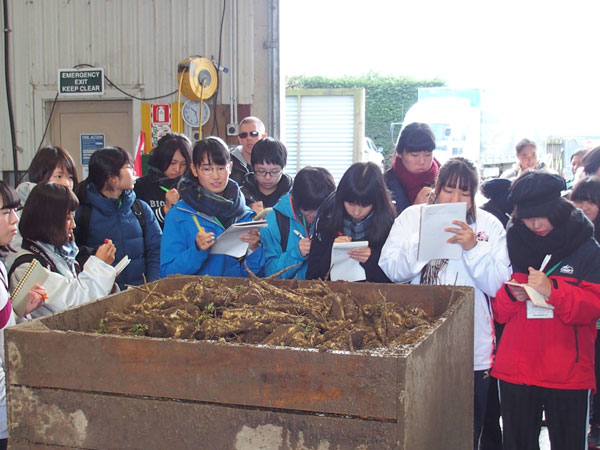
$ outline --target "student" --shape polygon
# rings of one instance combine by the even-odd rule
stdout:
[[[33,312],[32,317],[39,317],[64,310],[70,307],[83,304],[109,294],[114,284],[116,273],[111,265],[114,261],[115,247],[110,241],[100,246],[95,255],[90,257],[81,271],[76,261],[77,248],[73,241],[73,230],[75,226],[74,215],[79,203],[74,193],[63,186],[52,183],[43,182],[38,184],[32,191],[24,207],[19,226],[23,240],[22,248],[10,270],[10,283],[12,287],[16,286],[29,267],[33,259],[37,259],[49,272],[47,280],[43,284],[49,300]],[[70,247],[64,246],[68,242],[72,242]]]
[[[538,170],[549,171],[543,161],[539,161],[537,153],[537,146],[534,141],[524,138],[517,143],[515,148],[517,161],[513,166],[502,173],[500,178],[507,178],[514,181],[523,171],[530,170]]]
[[[242,190],[246,200],[246,204],[252,208],[258,215],[264,208],[273,207],[282,196],[290,191],[293,179],[288,175],[283,173],[287,160],[287,150],[285,146],[282,142],[272,138],[268,137],[257,142],[254,146],[251,155],[252,166],[254,171],[246,175]]]
[[[459,285],[474,287],[474,440],[473,447],[477,449],[484,416],[489,385],[488,372],[492,364],[494,341],[490,299],[510,276],[510,267],[506,246],[505,232],[500,222],[493,216],[475,206],[474,198],[478,185],[478,177],[476,169],[472,163],[464,158],[457,157],[449,159],[440,170],[430,202],[437,204],[463,202],[467,203],[467,215],[464,221],[458,220],[453,221],[455,227],[448,227],[444,230],[456,234],[446,242],[459,244],[463,248],[462,258],[455,260],[442,259],[425,262],[417,261],[421,205],[415,205],[408,208],[396,219],[381,252],[379,264],[391,281],[398,283]]]
[[[577,208],[581,209],[586,216],[594,226],[594,236],[597,242],[600,242],[600,178],[594,176],[585,178],[577,184],[571,193],[570,199]],[[592,448],[600,448],[600,394],[599,390],[600,380],[600,340],[597,334],[595,342],[595,362],[596,392],[593,396],[590,411],[590,424],[591,428],[588,437],[588,445]]]
[[[89,162],[89,177],[80,187],[80,206],[75,216],[78,226],[75,233],[78,245],[96,249],[108,239],[116,245],[115,257],[118,263],[126,254],[131,261],[116,280],[122,290],[128,285],[142,285],[144,281],[151,282],[160,278],[160,253],[161,229],[153,212],[145,202],[137,199],[133,189],[134,183],[133,170],[128,153],[119,147],[106,147],[93,153]]]
[[[249,231],[239,238],[249,244],[246,256],[240,259],[227,255],[210,253],[210,249],[215,243],[215,239],[234,223],[252,221],[255,213],[245,205],[244,198],[237,184],[228,178],[232,165],[227,145],[219,137],[208,137],[197,142],[193,150],[192,175],[184,177],[179,184],[180,200],[172,209],[166,218],[161,253],[161,275],[177,274],[243,277],[249,275],[244,266],[244,261],[253,273],[259,274],[264,263],[263,252],[258,231]]]
[[[392,168],[385,172],[385,179],[388,189],[390,189],[397,214],[401,213],[407,207],[414,204],[426,203],[439,170],[439,164],[433,157],[433,151],[435,147],[435,137],[431,129],[427,124],[414,122],[404,128],[399,138],[396,148],[396,156]]]
[[[600,247],[593,237],[593,228],[582,212],[560,196],[566,185],[560,176],[546,173],[530,172],[516,180],[511,188],[509,199],[513,201],[516,208],[507,230],[507,244],[515,282],[527,284],[547,298],[546,302],[554,309],[543,308],[535,309],[522,290],[506,284],[499,289],[492,304],[496,320],[506,325],[496,355],[492,375],[500,380],[504,450],[527,450],[537,448],[542,415],[544,410],[552,450],[586,449],[587,418],[589,390],[596,387],[594,372],[594,343],[596,336],[596,322],[600,316]],[[549,262],[541,267],[548,254]]]
[[[64,186],[70,189],[74,189],[78,185],[77,174],[74,162],[71,156],[62,147],[49,146],[40,149],[35,155],[27,171],[27,180],[20,183],[16,190],[19,196],[22,205],[24,205],[31,191],[38,183],[46,181],[53,182]],[[21,237],[18,233],[13,240],[11,246],[17,253],[20,248],[21,242]],[[5,256],[5,263],[8,268],[12,265],[16,253],[12,252]]]
[[[359,261],[366,274],[366,281],[375,282],[390,282],[378,264],[380,253],[395,218],[395,211],[380,168],[375,163],[355,163],[346,171],[339,183],[337,189],[319,209],[315,221],[315,230],[308,258],[307,279],[325,279],[331,265],[331,251],[334,243],[367,240],[369,245],[363,248],[350,250],[349,257]]]
[[[265,257],[265,275],[269,276],[289,268],[278,276],[284,279],[306,279],[307,259],[312,244],[311,224],[320,205],[335,189],[335,183],[333,177],[327,169],[316,167],[305,167],[296,174],[291,192],[284,195],[274,207],[274,212],[267,216],[267,227],[261,230],[261,239],[264,245]]]
[[[136,180],[134,188],[137,198],[146,202],[154,212],[160,226],[164,229],[164,219],[168,211],[179,199],[177,185],[181,177],[189,168],[191,161],[191,143],[187,136],[177,133],[168,133],[159,139],[157,145],[152,151],[148,160],[148,174]]]
[[[3,351],[0,354],[0,450],[5,450],[7,446],[7,439],[8,435],[7,426],[6,397],[4,363],[4,329],[5,328],[16,324],[16,318],[11,304],[8,278],[4,264],[0,260],[0,347]],[[0,181],[0,257],[11,251],[10,244],[17,232],[18,217],[16,211],[20,204],[17,192],[2,181]],[[45,289],[38,284],[29,293],[29,297],[25,311],[27,315],[44,303],[43,297],[47,295]]]
[[[513,207],[508,200],[508,195],[511,184],[511,180],[504,178],[494,178],[482,183],[480,190],[483,196],[489,200],[480,208],[494,215],[502,224],[505,229],[511,215]]]
[[[243,185],[246,175],[253,171],[251,163],[251,156],[255,143],[267,136],[264,123],[258,118],[253,116],[245,117],[240,123],[238,138],[240,145],[232,150],[230,159],[233,163],[230,176],[230,179],[234,180],[239,186]]]

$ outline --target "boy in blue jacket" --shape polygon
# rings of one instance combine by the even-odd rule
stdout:
[[[297,264],[279,275],[282,279],[306,279],[307,257],[310,250],[312,237],[311,230],[311,224],[321,203],[335,190],[335,183],[333,177],[327,169],[316,167],[305,167],[296,174],[291,193],[283,195],[274,207],[272,212],[267,215],[267,227],[261,230],[261,239],[264,245],[265,259],[265,275],[269,276],[279,272],[284,269]]]
[[[249,231],[239,238],[248,244],[248,250],[245,256],[239,259],[225,254],[211,254],[210,250],[218,236],[235,223],[252,221],[255,213],[245,205],[244,197],[237,183],[229,178],[232,166],[228,149],[225,143],[217,137],[208,137],[197,142],[194,147],[191,170],[193,175],[182,178],[178,187],[180,199],[166,216],[161,247],[161,275],[178,274],[245,277],[249,275],[244,266],[244,260],[252,272],[258,275],[264,263],[263,252],[258,231]]]

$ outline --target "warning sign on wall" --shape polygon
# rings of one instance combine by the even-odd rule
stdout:
[[[153,104],[151,111],[151,120],[152,124],[170,124],[171,120],[171,104]]]

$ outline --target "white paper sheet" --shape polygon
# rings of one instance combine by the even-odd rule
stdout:
[[[355,248],[362,248],[368,246],[368,241],[358,241],[354,242],[334,243],[332,247],[331,261],[332,267],[330,274],[330,279],[333,281],[339,280],[348,281],[361,281],[366,279],[365,271],[358,261],[349,257],[348,251]]]
[[[248,247],[248,243],[241,240],[239,237],[251,230],[259,230],[267,225],[267,221],[263,220],[261,221],[257,221],[238,223],[232,225],[216,238],[216,242],[210,249],[210,254],[223,254],[232,256],[238,258],[246,254]]]
[[[458,228],[457,225],[452,224],[452,220],[466,221],[467,204],[464,201],[459,203],[447,203],[427,205],[423,205],[421,212],[421,217],[419,237],[418,258],[418,262],[427,262],[434,259],[461,259],[463,250],[460,244],[445,242],[451,237],[456,235],[450,232],[444,231],[444,228],[449,227]]]
[[[517,289],[523,289],[533,304],[538,307],[550,309],[554,309],[553,305],[546,303],[547,297],[542,294],[532,287],[526,284],[519,283],[515,281],[507,281],[506,284],[513,286]]]

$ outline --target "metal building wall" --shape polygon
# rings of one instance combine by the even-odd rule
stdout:
[[[252,114],[267,118],[268,81],[267,52],[263,45],[267,38],[267,0],[7,0],[10,30],[10,55],[9,72],[11,79],[17,143],[21,150],[18,160],[21,171],[27,167],[41,140],[46,123],[44,104],[55,99],[57,85],[57,69],[86,64],[105,68],[105,75],[121,88],[134,95],[147,98],[166,94],[177,89],[176,73],[177,63],[188,56],[197,54],[218,61],[219,33],[224,4],[225,8],[221,47],[221,66],[237,68],[237,104],[251,104]],[[13,165],[8,122],[4,117],[0,122],[1,170],[12,170]],[[233,5],[237,5],[237,41],[233,47],[238,57],[234,65],[230,48],[230,10]],[[230,103],[230,73],[221,75],[217,103]],[[126,97],[107,84],[104,99],[121,99]],[[6,95],[1,95],[0,100],[1,116],[6,117]],[[169,102],[177,100],[174,95],[163,100]]]

